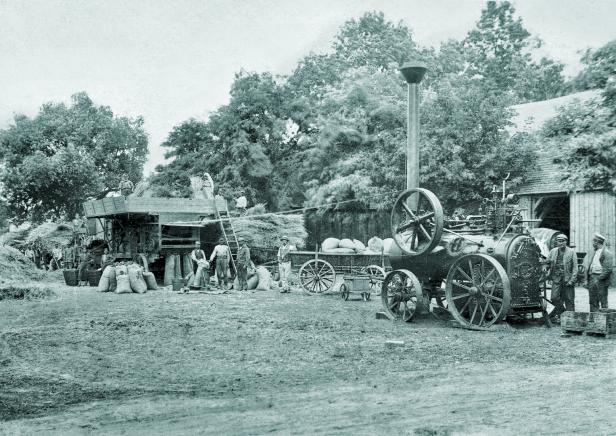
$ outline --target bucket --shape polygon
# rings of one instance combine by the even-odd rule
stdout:
[[[92,287],[97,287],[99,283],[100,279],[102,275],[102,271],[100,270],[88,270],[88,274],[87,274],[89,285]]]
[[[78,284],[78,270],[76,269],[65,269],[64,271],[63,269],[63,274],[65,281],[66,285],[71,286],[77,286]]]
[[[179,291],[184,285],[184,280],[180,278],[174,278],[172,281],[172,287],[173,291]]]

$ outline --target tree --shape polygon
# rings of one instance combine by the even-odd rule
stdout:
[[[576,88],[581,90],[592,89],[598,89],[605,88],[608,84],[608,82],[616,80],[616,40],[613,40],[596,50],[587,50],[582,59],[582,63],[586,66],[578,75],[575,80]]]
[[[464,41],[464,46],[468,51],[470,63],[469,73],[479,75],[487,80],[486,85],[500,92],[510,92],[517,97],[517,101],[528,101],[541,100],[558,96],[566,89],[562,74],[563,65],[543,57],[537,65],[532,59],[533,50],[539,48],[542,42],[539,38],[533,38],[524,26],[520,17],[516,18],[514,6],[508,1],[488,1],[475,28],[469,32]]]
[[[142,127],[143,118],[134,119],[114,116],[110,108],[105,106],[95,106],[86,93],[79,93],[72,96],[72,104],[68,107],[61,103],[45,103],[33,119],[22,115],[16,115],[12,124],[8,129],[0,131],[0,160],[3,166],[0,172],[0,181],[10,212],[21,219],[40,220],[47,216],[72,215],[80,209],[82,201],[91,196],[99,196],[116,189],[124,174],[134,182],[140,180],[147,153],[147,137]]]

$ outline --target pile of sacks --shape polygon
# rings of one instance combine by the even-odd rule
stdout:
[[[373,237],[368,241],[367,245],[360,241],[355,239],[338,239],[333,237],[325,239],[321,245],[322,252],[329,253],[347,253],[370,254],[379,254],[383,253],[384,255],[397,254],[399,249],[393,239],[391,238],[382,239],[378,237]]]
[[[253,264],[248,270],[248,274],[247,283],[249,290],[269,290],[272,285],[272,278],[270,273],[266,267],[260,266],[255,268]],[[239,282],[236,276],[234,283],[234,289],[239,290]]]
[[[144,293],[148,290],[154,290],[158,289],[156,281],[153,273],[144,271],[144,268],[134,263],[124,263],[120,264],[112,265],[107,266],[103,272],[97,288],[101,292],[114,292],[118,294],[133,293]]]

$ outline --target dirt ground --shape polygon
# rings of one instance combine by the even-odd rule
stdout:
[[[343,301],[334,295],[281,294],[273,291],[217,295],[179,294],[164,290],[125,295],[97,293],[95,288],[71,288],[52,283],[56,296],[34,301],[0,300],[0,434],[17,434],[390,434],[442,435],[465,434],[616,434],[616,340],[586,336],[562,337],[560,328],[548,329],[540,325],[500,325],[488,332],[466,331],[428,317],[411,324],[374,319],[381,301]],[[587,309],[587,293],[577,288],[577,310]],[[403,346],[386,347],[386,340],[405,341]],[[616,306],[616,292],[612,291],[609,300]]]

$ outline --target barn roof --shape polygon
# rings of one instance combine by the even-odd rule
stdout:
[[[556,115],[559,108],[567,105],[577,100],[584,103],[600,96],[600,90],[590,90],[548,100],[512,106],[517,113],[512,119],[513,124],[510,133],[524,132],[533,133],[539,131],[545,123]],[[519,195],[558,193],[567,193],[562,180],[566,177],[558,164],[554,162],[554,154],[544,150],[540,152],[534,168],[529,174],[526,182],[521,185],[517,191]]]
[[[546,153],[541,153],[537,159],[535,169],[530,172],[525,183],[520,186],[516,191],[518,195],[538,194],[557,193],[562,193],[567,192],[562,180],[565,176],[559,166],[553,162],[554,157]]]

